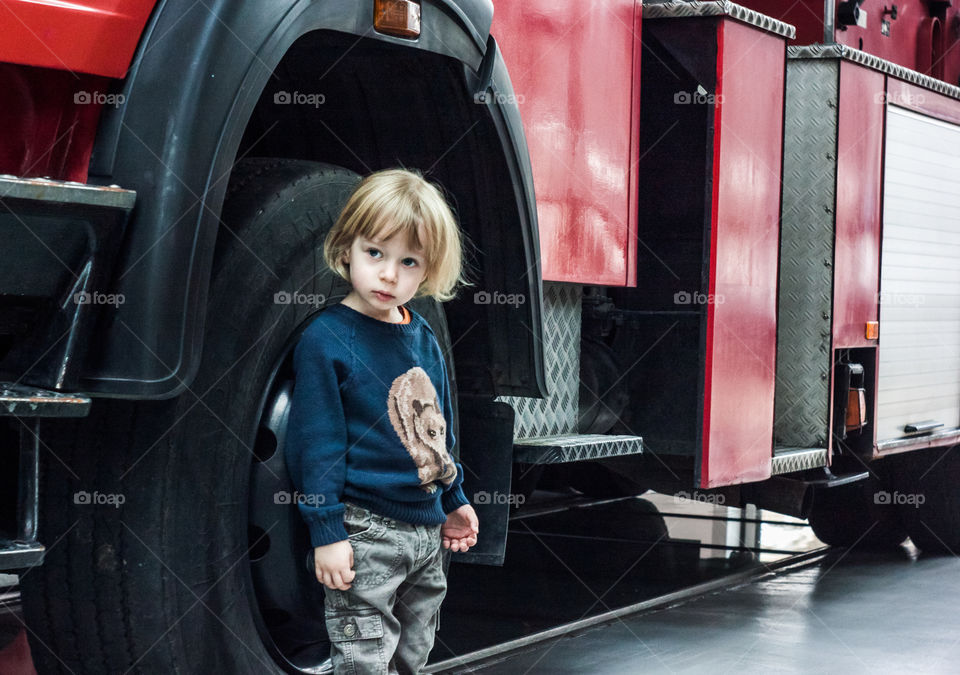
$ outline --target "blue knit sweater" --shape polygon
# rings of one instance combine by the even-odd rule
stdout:
[[[446,521],[446,514],[468,503],[462,489],[462,467],[453,461],[451,451],[455,439],[448,423],[454,418],[443,356],[433,331],[421,316],[412,310],[409,324],[395,324],[377,320],[340,303],[323,310],[304,332],[294,352],[295,385],[290,408],[285,454],[287,466],[297,491],[297,505],[309,529],[313,547],[348,539],[343,525],[344,499],[377,513],[413,524],[440,524]]]

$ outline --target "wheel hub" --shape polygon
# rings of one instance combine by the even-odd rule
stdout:
[[[248,512],[249,557],[253,591],[253,612],[261,638],[274,659],[289,673],[330,673],[329,647],[324,618],[323,586],[318,582],[312,569],[312,550],[309,545],[309,534],[296,506],[299,497],[287,473],[284,456],[286,432],[293,386],[292,369],[288,358],[269,384],[257,431],[250,477]]]

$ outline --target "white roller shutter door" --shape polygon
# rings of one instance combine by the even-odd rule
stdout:
[[[943,423],[939,430],[960,426],[960,127],[888,105],[886,138],[881,276],[877,442],[904,437],[904,425],[931,419]]]

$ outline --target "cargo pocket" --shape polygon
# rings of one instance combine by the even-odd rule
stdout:
[[[382,617],[379,613],[344,613],[329,615],[326,620],[327,630],[332,649],[333,665],[336,672],[344,672],[353,674],[382,673],[387,672],[387,662],[383,643],[384,631]],[[338,661],[342,662],[342,668],[338,668]]]

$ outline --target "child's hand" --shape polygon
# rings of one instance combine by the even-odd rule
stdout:
[[[478,529],[478,518],[472,506],[467,503],[447,515],[447,520],[441,527],[442,544],[444,548],[451,549],[456,552],[466,551],[477,543]]]
[[[349,589],[356,573],[353,569],[354,555],[352,546],[348,540],[342,540],[330,544],[314,548],[314,559],[315,571],[318,581],[330,589],[345,590]]]

